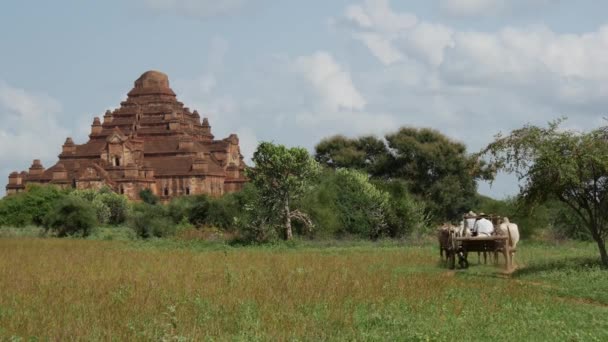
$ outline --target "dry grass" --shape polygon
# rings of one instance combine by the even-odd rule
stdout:
[[[532,286],[529,282],[498,278],[494,269],[482,267],[466,272],[450,272],[437,267],[435,250],[428,248],[374,247],[281,249],[251,248],[199,251],[187,249],[132,248],[130,243],[116,242],[40,239],[0,239],[0,338],[15,337],[57,340],[199,340],[203,339],[224,340],[451,340],[454,334],[465,339],[599,339],[608,336],[607,307],[588,303],[555,300],[555,295],[542,286]],[[478,329],[471,329],[478,317],[484,317],[484,324]]]

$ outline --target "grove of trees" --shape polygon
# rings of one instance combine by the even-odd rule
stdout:
[[[58,236],[86,236],[98,226],[127,226],[140,238],[154,238],[172,236],[184,229],[211,227],[233,234],[240,243],[255,243],[294,238],[404,238],[427,234],[436,224],[447,221],[458,222],[465,211],[478,210],[508,216],[518,223],[523,237],[531,237],[539,228],[552,233],[554,237],[595,240],[603,264],[608,266],[606,243],[608,236],[608,129],[602,128],[586,132],[561,130],[559,120],[546,127],[526,126],[505,136],[499,136],[480,153],[470,154],[463,143],[455,141],[435,130],[404,127],[381,138],[373,136],[350,137],[335,136],[324,139],[317,144],[312,156],[306,149],[265,142],[259,145],[253,157],[253,166],[246,171],[250,181],[242,191],[217,198],[205,196],[183,196],[163,205],[150,190],[140,192],[141,202],[132,204],[125,197],[108,190],[61,190],[52,186],[29,186],[27,192],[0,199],[0,227],[39,226]],[[477,194],[477,181],[492,180],[498,170],[518,174],[521,184],[521,195],[497,201]]]
[[[477,205],[477,181],[491,179],[494,173],[484,164],[479,162],[475,156],[467,154],[466,147],[463,143],[454,141],[437,131],[425,128],[421,129],[404,127],[393,133],[387,134],[383,140],[373,136],[365,136],[357,138],[349,138],[342,136],[336,136],[325,139],[316,146],[315,159],[327,167],[355,169],[363,171],[376,180],[400,180],[407,184],[407,189],[420,201],[424,202],[430,214],[437,220],[456,220],[465,212]]]

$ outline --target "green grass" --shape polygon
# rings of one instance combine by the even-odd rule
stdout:
[[[599,268],[593,244],[571,242],[558,245],[521,243],[516,260],[520,267],[514,274],[506,275],[497,267],[477,264],[475,255],[470,270],[449,271],[439,265],[437,248],[431,245],[408,246],[401,242],[306,242],[254,247],[235,247],[227,244],[169,240],[140,241],[128,239],[106,241],[101,240],[0,238],[0,341],[13,337],[58,340],[293,340],[307,341],[334,340],[477,341],[481,340],[572,341],[608,341],[608,272]],[[126,234],[121,231],[111,231],[104,234]]]

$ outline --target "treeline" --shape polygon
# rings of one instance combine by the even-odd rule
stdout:
[[[316,146],[314,156],[302,148],[291,148],[266,142],[259,145],[253,157],[254,167],[246,171],[251,182],[242,191],[217,198],[205,196],[184,196],[162,205],[150,190],[140,193],[143,202],[134,203],[106,188],[99,190],[61,190],[52,186],[30,186],[26,192],[0,200],[0,226],[22,227],[30,225],[41,226],[47,231],[58,236],[87,236],[96,226],[127,226],[142,238],[167,237],[176,235],[183,230],[210,227],[226,232],[243,243],[290,239],[296,236],[321,239],[336,238],[403,238],[427,234],[436,224],[446,221],[458,223],[463,213],[472,210],[508,216],[520,225],[524,237],[539,231],[548,231],[555,237],[589,239],[564,205],[557,201],[549,201],[537,206],[524,205],[517,198],[500,201],[477,195],[477,181],[493,178],[495,170],[467,152],[464,144],[454,141],[437,131],[430,129],[402,128],[382,138],[367,136],[352,138],[335,136],[323,140]]]

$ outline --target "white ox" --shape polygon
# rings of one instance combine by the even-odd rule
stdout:
[[[505,236],[509,236],[509,241],[508,241],[511,252],[511,259],[513,263],[514,254],[516,250],[517,245],[520,239],[520,235],[519,230],[517,224],[513,223],[509,221],[508,217],[504,217],[501,224],[499,226],[499,234]]]

